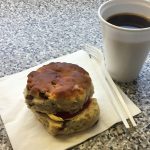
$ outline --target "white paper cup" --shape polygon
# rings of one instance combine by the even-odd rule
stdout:
[[[104,53],[106,66],[112,78],[118,81],[125,82],[134,81],[132,80],[136,79],[148,54],[150,47],[150,27],[147,28],[131,29],[120,27],[113,25],[107,22],[106,19],[111,16],[116,14],[125,13],[132,13],[144,16],[150,19],[150,2],[142,0],[111,0],[101,5],[98,11],[98,16],[99,14],[100,21],[102,28],[104,47]]]

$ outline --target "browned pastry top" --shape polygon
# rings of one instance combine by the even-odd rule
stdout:
[[[27,84],[27,89],[30,94],[34,96],[40,96],[44,98],[51,99],[51,98],[58,99],[63,99],[68,97],[68,98],[77,92],[78,93],[80,93],[82,95],[85,90],[85,89],[89,88],[92,84],[91,80],[88,73],[82,68],[77,65],[69,63],[52,62],[47,65],[45,65],[37,70],[30,73],[29,72]]]

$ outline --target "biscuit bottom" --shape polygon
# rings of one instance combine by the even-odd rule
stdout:
[[[66,135],[83,131],[93,126],[98,121],[100,112],[98,104],[96,99],[95,98],[91,98],[91,101],[85,109],[84,109],[78,114],[70,118],[64,119],[60,117],[56,116],[52,114],[48,114],[34,111],[35,110],[32,110],[38,119],[44,126],[50,134],[55,135]]]

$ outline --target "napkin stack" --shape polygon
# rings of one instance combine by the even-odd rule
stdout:
[[[9,137],[14,150],[34,150],[32,149],[41,150],[52,150],[57,148],[57,150],[62,150],[71,147],[84,141],[100,133],[109,128],[116,123],[121,121],[121,120],[114,107],[112,103],[111,97],[107,93],[105,84],[101,81],[105,78],[100,65],[96,64],[89,56],[85,51],[80,50],[74,53],[46,62],[45,63],[22,72],[6,77],[0,79],[0,112]],[[65,62],[77,64],[82,67],[89,72],[93,82],[94,86],[94,90],[95,92],[93,97],[97,98],[100,109],[100,116],[98,124],[92,128],[83,132],[67,136],[63,136],[55,137],[47,133],[41,124],[35,117],[33,113],[28,109],[25,103],[23,92],[26,85],[27,78],[27,74],[32,71],[35,70],[41,66],[48,63],[53,61]],[[121,93],[130,111],[133,116],[139,114],[140,112],[139,108],[120,90]],[[97,70],[99,72],[97,75]]]

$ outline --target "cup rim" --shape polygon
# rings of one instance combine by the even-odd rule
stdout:
[[[138,28],[140,29],[136,28],[138,29],[125,28],[114,25],[106,21],[102,16],[100,12],[103,6],[104,8],[104,5],[108,5],[107,4],[112,2],[113,1],[115,0],[111,0],[106,2],[105,2],[102,4],[101,5],[98,9],[98,15],[100,19],[101,20],[109,26],[113,28],[118,29],[124,31],[136,32],[139,31],[140,32],[150,30],[150,27],[144,28]],[[146,0],[145,2],[147,2]]]

